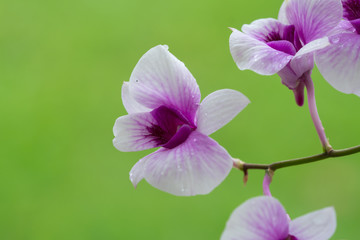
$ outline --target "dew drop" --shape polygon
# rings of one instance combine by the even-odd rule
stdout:
[[[336,37],[332,39],[332,43],[338,43],[340,39],[339,37]]]

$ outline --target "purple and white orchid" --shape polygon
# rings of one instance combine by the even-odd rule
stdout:
[[[230,37],[230,50],[234,60],[241,70],[249,69],[263,75],[271,75],[276,73],[282,78],[282,83],[294,92],[296,103],[301,107],[304,102],[304,87],[306,87],[308,96],[308,102],[311,116],[323,147],[326,152],[332,151],[332,147],[329,143],[317,111],[313,82],[311,78],[311,72],[314,66],[314,53],[330,45],[327,35],[331,33],[341,20],[342,14],[342,5],[340,0],[285,0],[282,5],[279,12],[279,20],[269,18],[256,20],[249,25],[243,25],[242,32],[234,29]]]
[[[237,91],[226,89],[213,92],[200,103],[200,91],[195,79],[183,63],[169,52],[167,46],[158,45],[143,55],[135,67],[128,82],[124,82],[122,89],[122,97],[123,103],[129,115],[120,117],[115,121],[113,145],[120,151],[138,151],[152,148],[161,147],[157,151],[141,159],[135,164],[130,173],[130,179],[135,187],[141,179],[145,178],[150,184],[159,189],[173,194],[186,196],[200,194],[207,194],[223,181],[231,169],[233,164],[232,158],[225,149],[208,136],[229,122],[243,109],[248,105],[249,101],[244,95]]]
[[[315,55],[315,60],[320,72],[329,83],[336,89],[345,93],[352,93],[360,96],[360,0],[342,0],[343,8],[343,17],[345,20],[341,21],[339,25],[333,30],[329,38],[331,45],[319,51]]]
[[[221,237],[221,240],[328,240],[334,233],[336,229],[336,214],[333,207],[324,208],[324,209],[312,212],[293,220],[290,220],[282,204],[275,198],[267,196],[260,196],[248,200],[237,208],[232,214]]]
[[[249,69],[259,74],[266,75],[272,75],[276,73],[281,77],[282,83],[294,92],[297,104],[301,106],[304,100],[303,91],[314,65],[314,52],[329,45],[329,41],[326,35],[341,21],[342,11],[340,0],[285,0],[280,9],[278,20],[269,18],[256,20],[249,25],[242,25],[242,32],[232,28],[233,32],[230,37],[230,50],[234,60],[241,70]]]

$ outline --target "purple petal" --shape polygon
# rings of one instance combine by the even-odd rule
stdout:
[[[278,73],[278,74],[281,78],[282,82],[282,84],[286,85],[288,88],[293,90],[294,89],[298,86],[299,82],[299,77],[301,77],[297,75],[291,67],[290,64],[286,64],[288,65],[282,69]]]
[[[186,125],[182,125],[173,137],[165,144],[162,147],[170,149],[174,148],[186,141],[189,136],[192,132],[193,130],[189,125],[185,124]]]
[[[279,40],[277,41],[272,41],[267,43],[267,45],[274,49],[275,49],[282,52],[286,53],[290,55],[294,55],[296,54],[296,50],[294,46],[291,42],[284,40]]]
[[[226,225],[226,227],[221,237],[221,240],[274,240],[287,239],[289,232],[289,223],[285,209],[277,199],[266,196],[259,197],[256,197],[248,200],[237,208],[232,214]]]
[[[150,112],[144,113],[135,113],[128,115],[120,117],[116,120],[113,130],[114,136],[113,143],[116,148],[121,151],[127,152],[132,151],[138,151],[153,148],[159,146],[156,136],[152,136],[151,132],[148,130],[158,123],[156,121],[153,117]]]
[[[163,105],[177,110],[181,112],[191,121],[194,117],[200,101],[200,92],[196,81],[184,64],[168,51],[168,47],[159,45],[151,49],[143,55],[133,70],[130,80],[130,90],[132,95],[136,100],[136,101],[149,108],[154,109]]]
[[[247,35],[233,28],[233,32],[230,37],[230,49],[232,56],[238,67],[241,70],[249,69],[259,74],[266,75],[271,75],[276,73],[282,69],[291,60],[292,56],[283,52],[274,49],[270,47],[264,42]]]
[[[130,115],[130,113],[145,112],[149,112],[150,110],[150,109],[142,105],[136,101],[130,93],[129,86],[129,82],[123,82],[122,89],[122,94],[121,92],[122,97],[122,101],[124,106],[126,110]]]
[[[346,93],[353,93],[360,96],[360,35],[355,33],[343,33],[330,37],[330,41],[332,44],[328,47],[316,53],[316,62],[319,69],[324,78],[337,90]]]
[[[351,20],[350,22],[354,28],[355,28],[357,33],[360,34],[360,17],[359,19]]]
[[[190,135],[186,141],[180,145],[172,149],[168,149],[162,148],[142,159],[145,161],[144,170],[144,177],[153,186],[163,191],[176,195],[187,196],[199,194],[207,194],[222,182],[228,174],[232,167],[232,159],[225,149],[212,139],[194,130]]]
[[[290,234],[296,237],[297,240],[328,240],[334,233],[336,229],[336,214],[334,208],[330,207],[329,208],[325,208],[321,210],[315,211],[300,217],[290,222]]]
[[[358,0],[341,0],[343,5],[343,15],[345,19],[350,20],[360,19],[360,1]]]
[[[234,90],[227,89],[223,89],[212,93],[205,98],[202,102],[197,113],[197,130],[205,135],[209,135],[222,127],[232,120],[235,116],[247,106],[250,102],[246,96],[239,92]]]
[[[324,1],[314,0],[288,0],[286,8],[286,16],[290,23],[291,24],[295,25],[296,30],[298,33],[300,38],[304,44],[308,43],[315,39],[323,37],[332,29],[339,23],[342,17],[342,3],[338,0],[328,0]]]

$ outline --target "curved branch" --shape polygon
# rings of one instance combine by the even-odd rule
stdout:
[[[234,162],[234,167],[235,167],[247,173],[247,170],[252,169],[270,170],[275,171],[275,170],[287,167],[299,165],[306,164],[322,160],[329,158],[333,158],[338,157],[350,155],[360,152],[360,145],[349,148],[338,150],[332,150],[328,152],[324,152],[324,153],[311,156],[293,159],[276,162],[269,164],[258,164],[246,163],[239,160],[233,160],[238,162],[235,164]]]

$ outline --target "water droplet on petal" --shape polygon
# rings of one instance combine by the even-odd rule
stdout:
[[[340,39],[339,37],[335,37],[330,41],[334,44],[335,43],[338,43]]]

